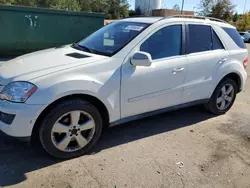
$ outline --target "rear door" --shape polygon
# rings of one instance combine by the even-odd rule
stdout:
[[[188,65],[187,75],[185,81],[182,103],[190,102],[198,100],[210,98],[209,97],[213,87],[212,81],[215,76],[216,70],[217,68],[227,61],[229,54],[225,49],[222,43],[217,34],[211,25],[201,24],[187,23],[186,26],[187,33],[186,44],[186,49]]]

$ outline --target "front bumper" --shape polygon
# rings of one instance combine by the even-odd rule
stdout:
[[[6,101],[0,100],[0,111],[7,114],[12,114],[16,116],[11,124],[7,124],[2,121],[0,121],[0,130],[4,132],[6,134],[13,137],[30,137],[32,133],[32,130],[36,120],[44,107],[44,105],[30,105],[22,103],[14,103]]]

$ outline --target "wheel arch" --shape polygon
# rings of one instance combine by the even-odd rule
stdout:
[[[237,86],[237,92],[238,94],[241,90],[241,86],[242,84],[241,77],[236,73],[230,73],[228,74],[222,79],[229,78],[236,82]]]
[[[37,139],[38,137],[36,136],[41,125],[42,121],[46,115],[53,107],[53,106],[58,104],[62,102],[62,101],[74,99],[80,99],[85,100],[89,102],[95,106],[100,113],[101,116],[103,121],[104,128],[106,128],[109,126],[110,116],[108,109],[103,102],[99,99],[93,96],[86,94],[72,94],[60,98],[54,101],[47,106],[40,114],[36,120],[33,127],[31,137],[31,141]]]
[[[235,72],[230,72],[232,73],[229,73],[225,75],[219,80],[214,89],[215,90],[218,85],[224,80],[227,78],[229,78],[236,82],[237,88],[237,92],[238,94],[241,90],[242,86],[242,82],[243,82],[240,75],[239,74]]]

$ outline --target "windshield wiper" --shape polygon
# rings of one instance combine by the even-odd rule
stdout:
[[[73,43],[72,47],[73,47],[79,50],[82,50],[95,54],[107,56],[110,56],[110,54],[102,52],[100,52],[96,50],[89,48],[86,46],[80,45],[77,43]]]
[[[79,50],[83,50],[94,54],[94,51],[91,49],[85,46],[80,45],[76,43],[72,43],[74,44],[72,46],[77,49]]]
[[[77,44],[79,47],[85,49],[89,52],[95,54],[95,52],[91,49],[85,46],[84,46]]]

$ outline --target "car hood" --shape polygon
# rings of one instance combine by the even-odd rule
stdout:
[[[48,74],[62,70],[72,67],[86,64],[94,62],[109,57],[97,55],[85,52],[80,51],[73,48],[69,45],[61,47],[49,49],[36,52],[21,56],[11,60],[4,62],[0,62],[0,85],[6,85],[13,81],[28,81],[35,78]]]

